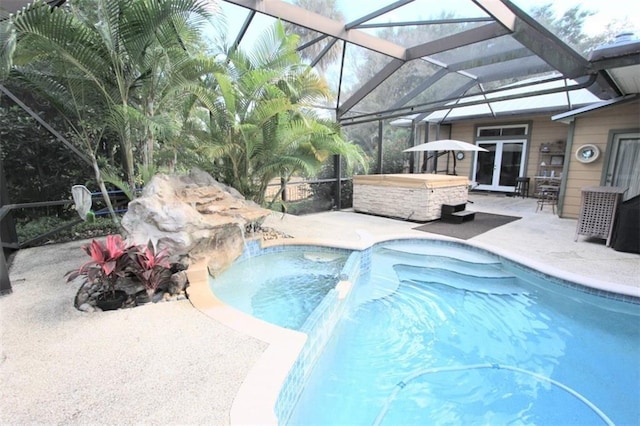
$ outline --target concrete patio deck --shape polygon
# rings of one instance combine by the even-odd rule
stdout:
[[[467,205],[468,210],[523,217],[522,219],[481,234],[466,241],[536,264],[604,283],[610,283],[640,288],[640,255],[616,251],[606,246],[604,240],[591,239],[581,236],[574,242],[577,221],[573,219],[562,219],[552,213],[550,206],[544,206],[543,211],[536,211],[536,198],[515,198],[492,194],[486,195],[472,193],[469,198],[473,202]],[[425,232],[413,230],[421,224],[344,211],[321,213],[299,217],[289,216],[279,220],[277,216],[271,216],[266,224],[296,237],[315,238],[344,241],[359,241],[368,235],[385,236],[426,236]]]
[[[83,241],[22,250],[16,256],[10,270],[14,293],[0,299],[0,424],[128,424],[135,423],[172,424],[228,424],[233,400],[249,371],[266,349],[265,343],[232,330],[199,312],[187,300],[103,313],[82,313],[72,307],[78,284],[66,284],[63,274],[83,263],[85,256],[79,248]],[[535,213],[535,200],[479,195],[473,194],[468,209],[516,216],[523,218],[468,240],[472,244],[490,248],[570,276],[582,277],[591,283],[617,286],[628,294],[640,295],[640,255],[618,252],[599,242],[585,241],[583,236],[574,242],[576,220],[558,218],[547,210]],[[342,211],[297,217],[274,214],[267,219],[266,225],[299,238],[314,238],[348,243],[366,240],[373,236],[427,236],[424,232],[413,230],[418,224]]]

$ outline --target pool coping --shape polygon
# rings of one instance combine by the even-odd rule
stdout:
[[[216,297],[211,290],[209,283],[208,260],[204,259],[192,264],[187,270],[189,285],[187,291],[190,301],[194,307],[213,319],[234,330],[267,343],[267,348],[245,378],[234,400],[229,419],[229,424],[278,424],[275,408],[278,396],[290,370],[296,361],[307,340],[307,334],[283,328],[251,316],[226,304]],[[555,267],[481,243],[442,236],[421,236],[402,234],[377,237],[368,234],[362,236],[360,241],[341,241],[313,238],[287,238],[263,241],[259,241],[261,249],[278,246],[307,245],[362,251],[387,241],[402,240],[448,241],[459,243],[488,252],[555,278],[571,282],[594,290],[640,298],[640,288],[609,282],[605,282],[581,275],[561,270]]]
[[[230,414],[230,424],[278,424],[274,409],[280,389],[291,367],[296,360],[307,339],[306,334],[277,326],[251,316],[226,304],[216,297],[209,287],[208,259],[203,259],[190,266],[187,271],[189,286],[187,290],[190,301],[194,307],[209,317],[236,331],[267,343],[267,347],[244,380],[235,398]]]

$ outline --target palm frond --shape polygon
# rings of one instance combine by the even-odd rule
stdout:
[[[7,78],[11,69],[16,43],[16,35],[10,15],[0,9],[0,82]]]
[[[129,200],[134,200],[134,189],[119,175],[117,171],[111,168],[102,168],[102,178],[105,182],[110,184],[114,186],[120,190],[126,195]]]

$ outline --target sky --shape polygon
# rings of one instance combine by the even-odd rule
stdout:
[[[553,6],[554,10],[559,13],[577,5],[580,5],[582,9],[596,12],[596,14],[586,19],[584,29],[587,34],[591,35],[603,32],[606,28],[607,24],[615,20],[628,17],[631,22],[635,24],[636,35],[640,37],[640,14],[637,7],[632,6],[634,2],[630,0],[553,0]],[[546,2],[527,0],[516,0],[515,3],[520,7],[526,10],[533,5],[545,4]]]
[[[589,35],[594,35],[604,32],[608,23],[626,18],[636,28],[630,28],[640,38],[640,13],[632,11],[631,0],[512,0],[517,6],[526,11],[532,7],[552,3],[553,8],[557,15],[574,6],[580,5],[582,9],[596,12],[593,16],[586,19],[584,30]],[[444,2],[440,0],[417,0],[382,16],[371,22],[387,22],[391,20],[408,20],[425,19],[438,14],[443,8],[455,12],[457,16],[481,16],[482,12],[469,0],[448,0]],[[394,0],[335,0],[339,7],[345,15],[347,22],[353,20],[390,4]],[[228,27],[237,30],[242,24],[246,15],[246,9],[234,6],[230,6],[225,2],[221,2],[229,23]],[[271,22],[269,18],[256,18],[265,22]]]
[[[526,11],[536,6],[540,6],[551,3],[555,12],[558,16],[570,8],[579,5],[582,9],[595,12],[595,14],[585,20],[585,32],[590,35],[604,32],[608,23],[614,20],[627,17],[636,24],[636,31],[640,31],[640,13],[636,11],[634,16],[631,0],[512,0],[514,4]],[[468,10],[472,2],[468,0],[449,0],[445,2],[437,0],[418,0],[391,13],[404,20],[413,20],[417,18],[416,11],[420,14],[422,18],[427,18],[432,12],[423,6],[439,4],[438,8],[444,7],[448,10],[453,10],[462,15]],[[336,0],[349,21],[362,15],[362,11],[368,12],[376,10],[393,2],[389,0],[367,0],[366,2],[349,0]],[[407,16],[402,16],[403,12]],[[365,4],[366,8],[361,5]]]

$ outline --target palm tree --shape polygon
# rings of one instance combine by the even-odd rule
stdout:
[[[216,68],[204,85],[189,88],[195,99],[192,118],[198,120],[200,128],[201,153],[211,161],[211,169],[216,177],[240,191],[244,196],[263,204],[267,185],[272,179],[280,177],[286,182],[295,173],[314,175],[330,155],[342,154],[350,164],[365,162],[358,147],[343,141],[338,124],[317,117],[309,105],[330,95],[325,82],[311,69],[303,63],[296,51],[298,37],[287,35],[281,23],[277,23],[260,37],[250,52],[239,50],[231,51],[223,62],[215,64]]]
[[[142,164],[146,167],[153,165],[153,148],[156,143],[156,135],[171,132],[173,121],[162,115],[170,110],[172,89],[182,76],[190,57],[187,47],[193,38],[198,24],[211,16],[208,2],[201,0],[148,1],[144,0],[88,0],[83,3],[85,8],[76,7],[72,1],[69,8],[52,8],[40,2],[34,3],[14,16],[11,23],[17,42],[12,71],[13,77],[51,102],[64,117],[83,147],[95,157],[96,147],[101,141],[95,137],[109,133],[116,136],[122,158],[123,168],[130,189],[135,187],[136,152],[142,152]],[[98,182],[102,183],[97,158],[94,167]]]

